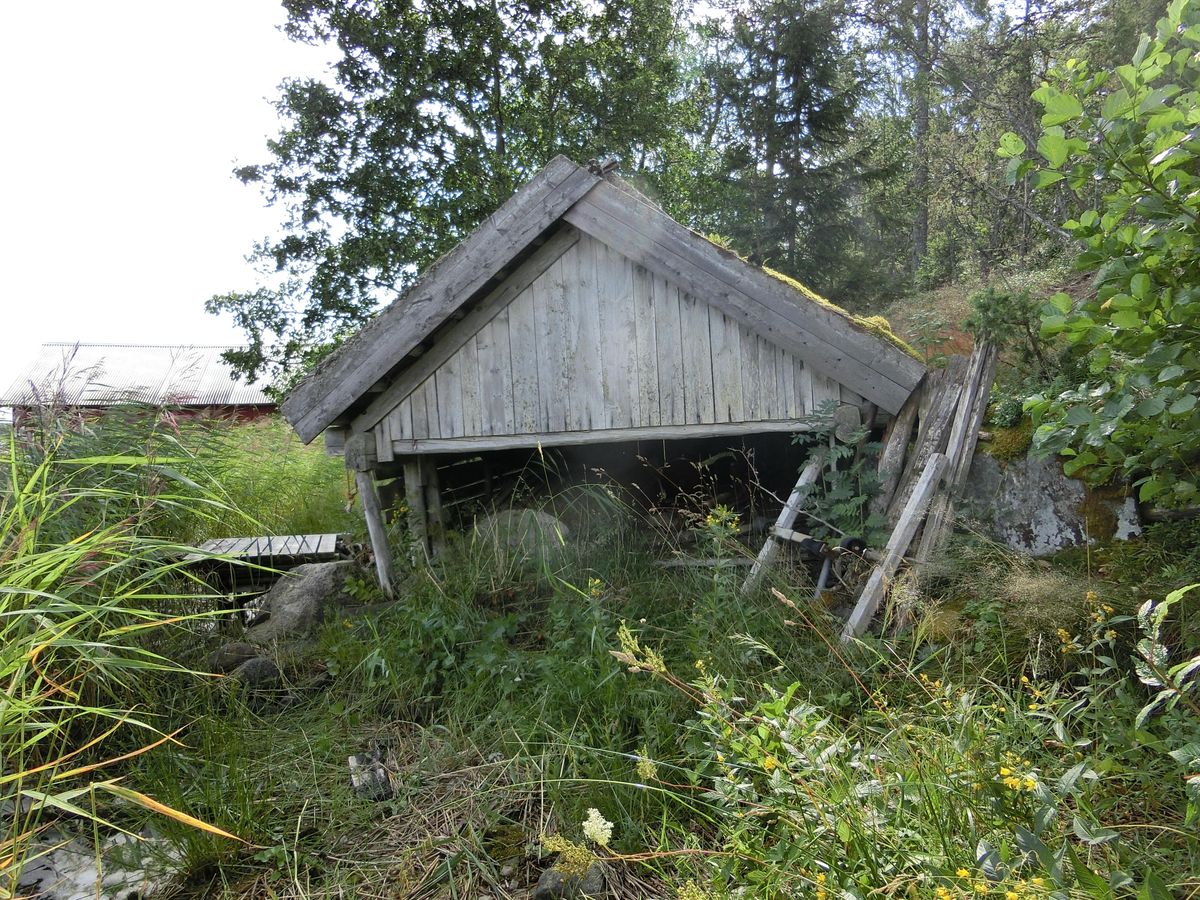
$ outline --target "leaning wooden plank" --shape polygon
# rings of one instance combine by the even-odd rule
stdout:
[[[355,476],[359,496],[367,526],[378,575],[383,592],[389,599],[393,597],[393,578],[391,550],[388,542],[381,509],[372,474],[367,471],[356,471]]]
[[[888,511],[889,524],[895,527],[912,491],[918,477],[933,454],[942,452],[946,444],[949,430],[963,387],[961,378],[968,361],[966,357],[953,357],[950,365],[945,371],[943,380],[935,386],[934,397],[925,420],[921,423],[914,449],[907,463]]]
[[[351,429],[357,432],[370,428],[404,399],[419,385],[447,362],[503,309],[528,288],[580,240],[580,231],[568,226],[558,232],[520,266],[477,307],[451,328],[425,353],[408,368],[353,421]]]
[[[470,299],[593,186],[599,178],[559,155],[456,247],[427,269],[402,296],[322,363],[292,391],[280,408],[303,441],[309,442],[353,404],[384,373],[392,369],[455,310]]]
[[[968,381],[958,408],[947,446],[948,467],[945,489],[938,492],[931,505],[917,555],[921,561],[928,561],[945,541],[953,522],[956,496],[961,491],[960,478],[964,483],[976,445],[979,428],[985,416],[998,354],[994,345],[986,344],[976,348],[968,374]]]
[[[871,499],[870,510],[872,514],[884,515],[894,494],[904,468],[904,462],[918,410],[920,389],[917,389],[909,398],[899,412],[893,419],[878,464],[880,482],[879,493]]]
[[[806,487],[816,482],[821,472],[821,458],[816,458],[809,461],[803,470],[776,523],[776,528],[790,530],[798,517],[807,494]],[[755,588],[778,554],[779,548],[778,542],[772,534],[768,534],[761,550],[751,570],[742,586],[742,593],[747,593]]]
[[[426,513],[424,488],[422,483],[421,458],[419,457],[404,463],[405,499],[409,515],[409,527],[412,537],[412,561],[414,565],[418,564],[429,559],[428,532],[428,518]]]
[[[872,572],[855,608],[841,635],[843,641],[847,642],[861,635],[867,628],[886,592],[887,588],[920,524],[933,493],[947,468],[948,460],[944,454],[936,453],[930,457],[918,482],[910,497],[885,549],[883,559]]]

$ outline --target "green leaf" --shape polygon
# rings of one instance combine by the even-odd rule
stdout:
[[[1075,96],[1068,94],[1058,94],[1047,99],[1044,104],[1045,112],[1042,118],[1042,126],[1054,126],[1082,116],[1083,108],[1080,102]]]
[[[1055,134],[1045,134],[1039,139],[1037,147],[1039,154],[1043,156],[1052,167],[1057,168],[1067,161],[1069,154],[1069,148],[1067,140],[1064,136]]]
[[[1068,410],[1064,420],[1065,424],[1074,426],[1091,424],[1094,419],[1094,414],[1090,407],[1081,404],[1073,406]]]
[[[1064,463],[1063,468],[1064,474],[1070,477],[1078,471],[1087,466],[1096,464],[1099,461],[1095,454],[1089,451],[1085,451]]]
[[[1007,132],[1000,137],[997,155],[1004,157],[1018,157],[1024,154],[1027,148],[1025,142],[1017,135],[1011,132]]]
[[[1123,309],[1115,312],[1111,315],[1109,320],[1112,325],[1119,328],[1134,329],[1141,329],[1145,324],[1141,316],[1136,310],[1128,309]]]
[[[1171,892],[1163,880],[1153,871],[1148,871],[1142,886],[1138,893],[1138,900],[1173,900]]]
[[[1174,415],[1182,415],[1190,412],[1196,407],[1197,401],[1197,396],[1193,394],[1188,394],[1174,401],[1168,409],[1169,412]]]
[[[1135,410],[1138,415],[1147,418],[1156,416],[1162,412],[1166,407],[1165,401],[1157,397],[1152,397],[1144,400],[1137,404]]]
[[[1073,304],[1070,295],[1064,292],[1059,292],[1050,297],[1049,304],[1065,316],[1070,313]],[[1096,213],[1093,212],[1093,218]]]
[[[1183,374],[1185,370],[1183,366],[1177,365],[1170,365],[1163,368],[1159,373],[1157,379],[1158,383],[1174,380]]]
[[[1041,169],[1036,174],[1031,184],[1032,190],[1038,190],[1053,184],[1064,179],[1065,176],[1061,173],[1045,169]]]

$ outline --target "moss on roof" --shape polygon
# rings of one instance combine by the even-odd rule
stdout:
[[[874,335],[891,343],[923,364],[926,360],[911,346],[894,334],[889,321],[882,316],[861,317],[853,314],[822,297],[794,278],[765,266],[761,266],[762,271],[798,291],[811,300],[833,311]]]

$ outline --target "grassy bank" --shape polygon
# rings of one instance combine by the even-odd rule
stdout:
[[[455,540],[440,566],[407,571],[391,606],[367,584],[353,586],[355,604],[376,604],[376,614],[327,623],[313,652],[285,662],[286,689],[265,700],[196,673],[208,652],[238,634],[176,618],[199,601],[161,553],[162,542],[237,527],[234,499],[257,521],[284,523],[280,530],[337,530],[346,514],[340,463],[273,455],[270,431],[163,438],[172,456],[108,452],[109,462],[44,468],[34,481],[55,514],[39,545],[61,563],[3,567],[4,622],[21,623],[25,656],[6,658],[6,679],[23,664],[23,698],[42,698],[40,709],[7,701],[4,737],[7,790],[25,789],[10,774],[80,751],[50,773],[97,763],[69,786],[105,821],[136,831],[151,818],[143,806],[90,784],[112,780],[239,839],[154,816],[185,854],[179,897],[523,897],[554,859],[540,839],[557,833],[576,862],[605,858],[609,890],[622,897],[976,897],[1187,897],[1197,891],[1196,811],[1200,724],[1186,673],[1169,671],[1198,650],[1194,593],[1179,594],[1156,622],[1153,611],[1171,591],[1200,579],[1200,533],[1192,524],[1160,524],[1139,541],[1033,563],[966,535],[912,592],[912,626],[848,647],[837,642],[838,622],[816,606],[800,568],[745,598],[735,569],[661,569],[644,524],[630,514],[577,537],[552,565],[503,564],[468,538]],[[374,753],[393,771],[393,797],[371,801],[350,786],[347,756]],[[29,473],[7,481],[1,561],[29,551],[30,514],[13,512]],[[728,519],[713,515],[705,526],[703,556],[744,554]],[[126,542],[120,557],[89,556],[106,520]],[[43,656],[42,619],[74,641]],[[320,496],[307,529],[288,496]],[[612,824],[611,835],[582,827],[592,810]],[[48,595],[71,600],[78,616],[41,602]],[[186,448],[192,438],[225,448],[212,455]],[[153,503],[144,503],[146,479],[163,478]],[[167,734],[177,737],[133,758],[120,759]],[[44,752],[30,739],[36,732],[57,735]]]

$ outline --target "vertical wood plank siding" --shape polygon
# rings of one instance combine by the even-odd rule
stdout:
[[[586,234],[391,411],[386,421],[387,433],[396,441],[499,435],[541,434],[608,429],[791,420],[808,414],[830,399],[862,405],[864,399],[710,305]]]

